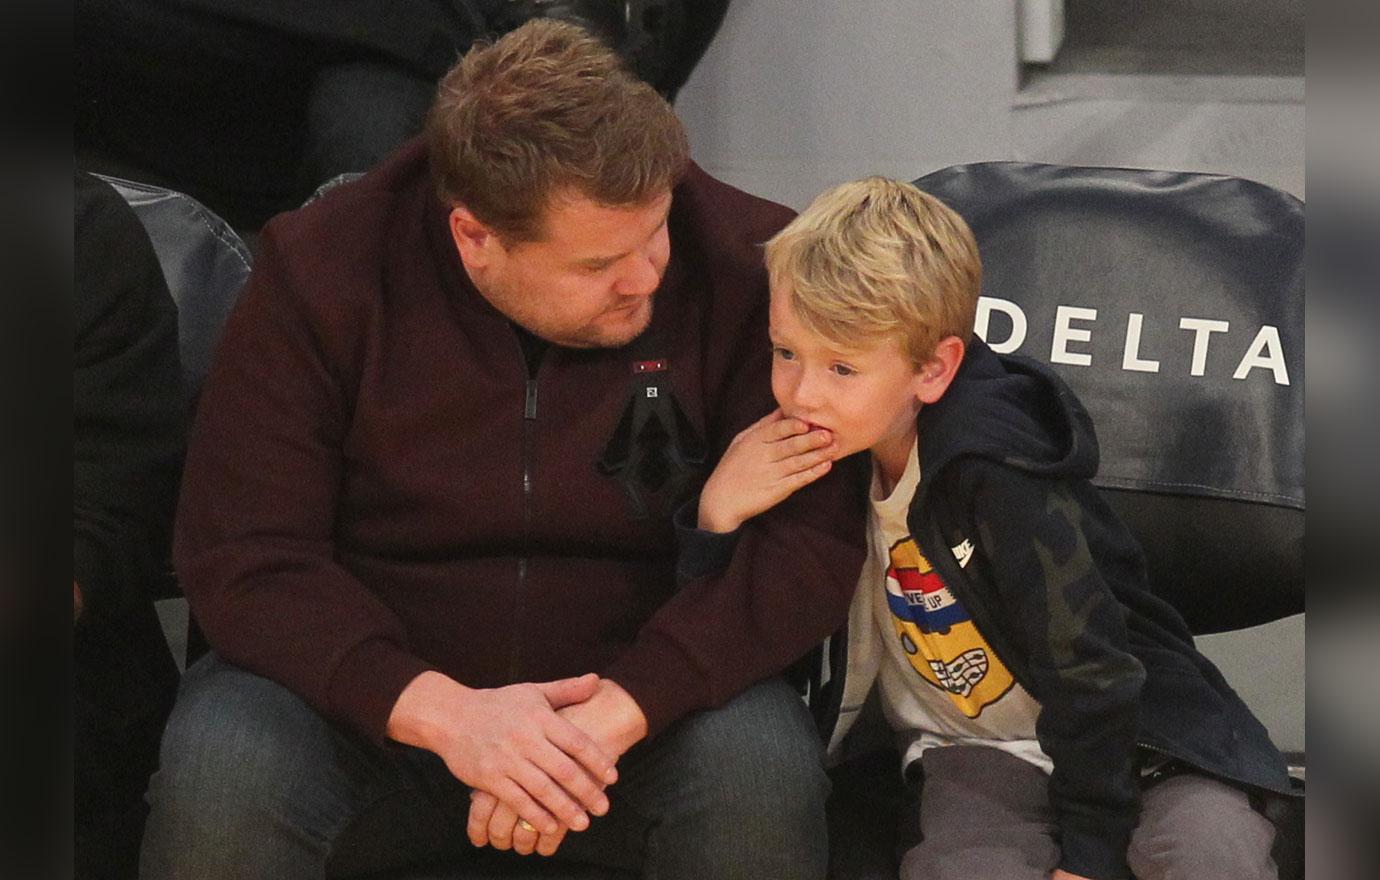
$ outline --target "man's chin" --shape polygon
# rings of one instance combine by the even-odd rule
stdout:
[[[598,321],[566,333],[556,333],[546,327],[530,331],[550,342],[563,347],[581,349],[604,348],[617,348],[625,346],[644,333],[651,321],[652,315],[651,302],[644,307],[627,314],[607,313]]]
[[[590,328],[588,341],[584,347],[615,348],[627,345],[645,332],[651,322],[652,310],[649,303],[648,306],[632,313],[624,320]]]

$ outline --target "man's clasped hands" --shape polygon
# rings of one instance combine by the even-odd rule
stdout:
[[[593,674],[542,683],[522,683],[494,689],[472,689],[436,671],[421,673],[403,691],[389,716],[387,732],[390,739],[429,750],[441,757],[453,775],[473,789],[466,833],[473,844],[529,854],[553,855],[568,832],[588,829],[591,816],[603,816],[610,809],[605,789],[618,778],[615,762],[647,732],[646,718],[631,696],[618,684]]]

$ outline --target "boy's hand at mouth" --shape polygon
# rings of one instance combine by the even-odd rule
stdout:
[[[799,489],[823,476],[830,470],[837,447],[831,432],[786,415],[779,408],[741,432],[734,438],[701,492],[698,513],[698,527],[707,531],[725,533],[734,531],[746,520],[774,506]]]

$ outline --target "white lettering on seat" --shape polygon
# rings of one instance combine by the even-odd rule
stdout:
[[[1244,379],[1253,368],[1262,367],[1272,371],[1276,383],[1282,385],[1290,385],[1278,331],[1275,326],[1263,325],[1232,376],[1234,380]]]
[[[1092,364],[1091,354],[1068,351],[1068,342],[1086,342],[1091,340],[1091,330],[1071,327],[1072,320],[1095,321],[1098,313],[1096,309],[1062,305],[1057,307],[1050,359],[1051,363],[1087,366]]]
[[[974,332],[985,341],[994,352],[1001,354],[1015,353],[1020,347],[1026,338],[1028,326],[1026,316],[1019,306],[1008,300],[993,297],[981,296],[978,301],[975,319]],[[1008,316],[1012,324],[1011,335],[1005,341],[997,342],[988,338],[989,323],[991,311],[998,311]]]
[[[1227,332],[1229,328],[1229,322],[1206,319],[1184,317],[1180,319],[1179,325],[1180,329],[1193,330],[1195,335],[1190,372],[1190,376],[1205,376],[1207,353],[1210,334],[1214,332]]]
[[[973,331],[998,354],[1016,353],[1027,339],[1029,326],[1025,312],[1014,301],[982,295],[979,299]],[[1091,342],[1094,327],[1075,326],[1074,322],[1096,322],[1098,309],[1071,305],[1058,305],[1056,309],[1049,359],[1050,363],[1084,366],[1093,364],[1090,352],[1070,350],[1070,344]],[[1272,325],[1262,325],[1238,363],[1231,378],[1244,381],[1257,368],[1269,371],[1276,385],[1290,385],[1279,329]],[[1227,321],[1198,317],[1179,317],[1178,328],[1193,333],[1193,345],[1187,375],[1200,378],[1207,374],[1209,349],[1213,334],[1228,334],[1231,326]],[[1141,347],[1146,318],[1143,313],[1129,312],[1127,318],[1121,367],[1123,371],[1161,373],[1161,360],[1142,355]],[[1011,334],[1004,340],[987,339],[993,312],[1004,314],[1011,322]]]
[[[1128,317],[1126,337],[1123,357],[1122,368],[1127,371],[1150,372],[1159,372],[1160,364],[1159,360],[1142,359],[1139,353],[1143,314],[1132,312]]]

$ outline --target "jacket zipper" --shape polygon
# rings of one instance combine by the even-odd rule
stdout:
[[[528,578],[529,560],[527,554],[531,539],[531,501],[533,488],[532,467],[532,454],[533,436],[538,410],[538,378],[546,360],[547,352],[542,355],[537,368],[537,375],[527,375],[524,386],[521,485],[523,532],[522,553],[517,562],[517,585],[513,606],[510,658],[508,673],[509,682],[519,682],[521,671],[521,636],[523,629],[521,619]],[[515,334],[514,338],[525,373],[527,360],[520,341]]]

